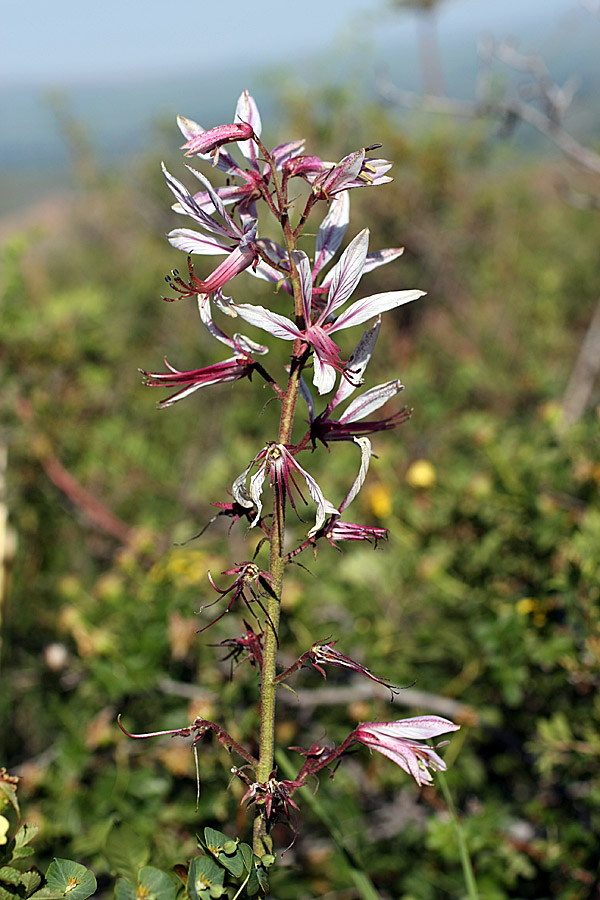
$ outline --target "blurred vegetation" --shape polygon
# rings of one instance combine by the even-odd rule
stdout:
[[[342,555],[328,548],[290,568],[284,602],[294,619],[281,647],[291,658],[315,640],[335,636],[340,649],[399,684],[412,684],[454,708],[463,726],[445,751],[448,776],[483,899],[580,900],[597,895],[600,800],[599,601],[600,475],[597,409],[561,435],[559,403],[600,290],[598,213],[566,206],[556,192],[567,166],[514,157],[476,126],[431,123],[427,129],[405,129],[393,115],[337,89],[285,102],[289,120],[273,138],[305,136],[309,150],[332,160],[376,139],[395,163],[391,187],[351,193],[351,236],[368,224],[372,249],[405,244],[404,259],[364,277],[369,294],[394,287],[427,289],[428,297],[387,317],[367,383],[400,376],[407,385],[403,401],[416,408],[410,423],[373,441],[378,457],[349,518],[390,528],[390,542],[376,551],[348,545]],[[28,820],[40,826],[38,851],[85,861],[105,890],[116,872],[106,848],[113,828],[125,825],[150,849],[151,864],[169,869],[193,855],[201,825],[247,837],[250,818],[238,810],[242,787],[229,781],[232,760],[207,737],[200,746],[201,801],[195,810],[195,773],[188,741],[130,741],[115,727],[118,712],[135,732],[184,726],[197,715],[224,721],[234,737],[251,742],[256,723],[256,677],[250,668],[235,672],[212,645],[243,630],[236,614],[199,636],[199,608],[216,597],[205,579],[252,555],[259,538],[220,519],[199,539],[186,543],[215,514],[209,503],[227,499],[227,488],[263,442],[277,411],[255,382],[212,388],[159,413],[155,393],[141,387],[137,368],[160,371],[162,356],[183,369],[223,358],[199,324],[193,304],[160,302],[161,279],[183,260],[162,237],[175,222],[157,164],[161,151],[175,174],[182,175],[175,132],[124,173],[99,172],[85,143],[74,143],[81,179],[78,195],[47,224],[16,232],[2,244],[1,441],[8,449],[5,498],[14,551],[3,601],[0,761],[22,778],[21,799]],[[382,897],[415,900],[465,896],[453,825],[439,788],[419,791],[396,766],[365,754],[347,761],[319,790],[320,819],[303,803],[300,835],[271,875],[274,897],[355,897],[340,851],[321,822],[334,819],[350,854],[364,866]],[[294,683],[311,704],[283,703],[277,738],[282,747],[344,737],[357,721],[443,709],[405,709],[380,694],[362,695],[342,671],[322,679],[304,671]],[[356,448],[319,449],[308,464],[334,502],[342,497],[358,465]],[[243,274],[234,284],[237,299],[263,300],[269,288]],[[283,827],[276,837],[281,849],[292,839]]]

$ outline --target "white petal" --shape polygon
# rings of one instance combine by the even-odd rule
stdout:
[[[327,302],[319,319],[321,323],[334,311],[347,301],[356,287],[363,272],[369,241],[369,229],[363,229],[351,242],[332,271]]]
[[[329,210],[319,229],[316,242],[315,263],[313,269],[315,274],[321,270],[331,259],[340,246],[349,223],[349,194],[346,190],[335,197],[330,204]]]
[[[230,309],[250,324],[262,329],[273,335],[275,337],[286,340],[294,340],[297,338],[302,338],[302,333],[293,322],[285,317],[266,309],[261,306],[250,304],[239,304],[231,303]]]
[[[317,388],[319,394],[321,395],[329,393],[333,389],[335,382],[336,371],[331,365],[322,363],[316,352],[314,352],[313,357],[314,372],[313,383]]]
[[[173,230],[166,236],[173,247],[189,254],[210,255],[228,254],[231,248],[215,237],[208,237],[192,229],[183,228]]]
[[[340,513],[355,499],[365,481],[369,467],[372,453],[370,440],[366,437],[354,437],[353,441],[360,446],[361,452],[361,461],[358,474],[350,490],[340,506]]]
[[[418,290],[406,290],[408,291],[388,292],[374,295],[355,302],[343,313],[328,330],[329,335],[336,331],[363,323],[378,314],[400,306],[424,296],[425,292]]]
[[[348,363],[348,368],[352,373],[352,382],[342,376],[338,390],[331,405],[332,410],[350,396],[362,381],[364,373],[372,355],[379,332],[382,318],[378,317],[374,325],[364,332]]]
[[[339,420],[342,423],[355,422],[365,417],[382,406],[404,388],[399,380],[394,380],[378,385],[363,393],[352,402],[345,411]]]

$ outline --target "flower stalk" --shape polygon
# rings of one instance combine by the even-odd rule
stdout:
[[[423,786],[431,782],[430,770],[444,771],[444,760],[422,740],[459,727],[434,715],[392,722],[360,723],[337,747],[315,743],[307,750],[295,748],[304,758],[294,778],[279,779],[275,762],[276,693],[288,677],[309,665],[325,676],[325,667],[334,666],[386,686],[393,696],[400,688],[336,648],[337,640],[317,641],[285,669],[279,665],[281,607],[286,567],[307,549],[357,540],[377,544],[388,536],[385,528],[342,521],[342,515],[364,485],[373,455],[369,436],[397,427],[411,416],[406,407],[377,419],[362,420],[395,398],[404,387],[397,377],[350,397],[361,384],[379,333],[382,314],[423,296],[420,290],[389,291],[351,300],[362,275],[401,256],[401,247],[369,252],[369,230],[361,229],[334,262],[349,224],[349,192],[388,183],[389,161],[368,156],[379,144],[357,150],[335,164],[304,154],[304,142],[296,139],[269,150],[261,138],[261,118],[253,98],[244,90],[238,101],[233,123],[206,130],[191,120],[179,117],[186,157],[203,160],[226,175],[227,184],[215,185],[192,165],[187,167],[203,188],[195,194],[163,167],[167,185],[175,197],[174,212],[190,217],[195,228],[175,228],[167,235],[172,246],[188,254],[188,281],[175,268],[167,281],[177,300],[196,297],[202,327],[217,341],[228,346],[230,355],[223,361],[180,372],[168,363],[166,374],[142,370],[148,385],[180,388],[159,404],[164,409],[198,391],[261,375],[280,403],[279,427],[232,483],[232,500],[215,503],[221,515],[263,530],[255,559],[269,543],[268,560],[237,563],[221,574],[237,576],[228,587],[218,587],[209,572],[209,583],[227,605],[201,632],[223,619],[241,598],[258,624],[256,630],[244,620],[245,634],[222,642],[236,662],[246,658],[260,675],[260,728],[258,756],[234,739],[223,725],[202,719],[180,729],[128,735],[135,738],[169,735],[192,738],[194,752],[201,737],[210,730],[222,746],[243,758],[245,765],[231,770],[247,787],[244,801],[255,808],[253,848],[257,858],[272,854],[271,826],[283,817],[297,829],[296,791],[324,768],[333,773],[348,751],[361,744],[390,758]],[[359,449],[358,472],[340,503],[331,502],[301,459],[347,440]],[[277,378],[256,359],[270,350],[243,333],[228,334],[226,320],[244,323],[292,346],[287,374]],[[278,286],[268,308],[224,295],[232,282],[237,289],[249,275]],[[312,261],[297,244],[310,216],[320,208],[324,213]],[[312,502],[316,508],[314,523],[298,537],[287,518],[290,508],[300,521],[299,506]],[[369,323],[354,351],[347,359],[337,342],[340,331]],[[262,223],[257,208],[262,204],[280,227],[282,244],[261,236]],[[297,177],[308,183],[309,195],[300,214],[295,213],[288,190]],[[201,279],[194,271],[192,255],[221,255],[224,260]],[[309,428],[298,443],[294,443],[294,422],[299,403],[307,405]],[[263,515],[263,492],[272,489],[271,515]],[[243,163],[229,152],[235,143]],[[313,391],[305,378],[311,366]]]

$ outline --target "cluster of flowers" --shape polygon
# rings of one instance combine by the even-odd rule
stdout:
[[[187,280],[176,270],[165,280],[177,297],[164,299],[196,298],[202,324],[213,338],[229,347],[231,355],[220,363],[182,372],[167,364],[167,373],[143,372],[147,385],[178,388],[158,405],[167,408],[201,388],[257,375],[264,379],[285,406],[291,394],[267,371],[263,360],[269,349],[242,333],[226,334],[213,318],[213,312],[250,325],[293,345],[291,372],[297,374],[296,389],[308,408],[308,429],[300,442],[293,444],[280,438],[265,445],[232,484],[232,501],[217,504],[220,513],[261,528],[269,538],[271,525],[263,512],[262,496],[266,481],[297,512],[298,500],[304,503],[303,482],[316,508],[315,520],[302,542],[285,556],[288,561],[323,538],[335,547],[339,541],[369,541],[376,544],[388,535],[383,528],[343,521],[343,515],[365,482],[372,454],[369,434],[395,427],[411,415],[406,407],[385,418],[367,419],[404,388],[397,378],[352,396],[361,383],[380,331],[381,314],[423,296],[420,290],[389,291],[349,302],[362,275],[401,256],[402,247],[369,252],[369,231],[364,228],[331,266],[349,225],[349,191],[389,183],[390,162],[367,155],[380,145],[359,149],[335,164],[305,154],[303,141],[287,142],[270,151],[262,144],[260,115],[253,99],[245,90],[238,102],[233,123],[206,130],[189,119],[179,118],[186,156],[208,161],[227,176],[227,185],[215,188],[199,170],[187,166],[202,188],[193,194],[164,168],[165,179],[175,198],[174,211],[191,219],[196,228],[176,228],[167,235],[172,246],[188,254]],[[353,744],[360,743],[385,754],[423,785],[431,782],[430,770],[446,769],[435,749],[418,741],[457,729],[458,725],[434,715],[392,722],[360,724],[337,749],[316,745],[301,753],[306,757],[295,781],[253,781],[242,771],[237,772],[248,784],[247,800],[263,805],[267,818],[295,809],[292,793],[320,769],[332,766]],[[297,458],[300,452],[336,441],[353,441],[360,449],[360,470],[345,497],[336,507]],[[230,596],[224,615],[238,599],[251,608],[272,591],[270,574],[249,561],[222,573],[235,576],[233,583],[222,590],[209,578],[220,598]],[[242,271],[278,286],[277,300],[293,298],[293,316],[255,304],[236,302],[223,291]],[[279,684],[302,665],[345,667],[394,689],[391,684],[335,649],[335,641],[317,643],[276,679]],[[193,736],[194,744],[209,730],[254,768],[258,761],[215,723],[200,719],[180,730],[151,733]],[[232,656],[246,658],[262,673],[264,633],[247,626],[244,637],[228,640]],[[314,206],[320,202],[328,209],[318,230],[313,262],[297,247],[298,238]],[[281,224],[285,246],[259,235],[257,204],[261,201]],[[369,322],[349,360],[344,360],[334,338],[339,332]],[[293,226],[287,187],[292,178],[306,182],[306,199]],[[225,258],[204,280],[195,275],[191,255],[219,255]],[[301,373],[311,363],[317,398],[332,395],[318,414],[314,396]],[[244,160],[240,166],[226,147],[236,142]]]

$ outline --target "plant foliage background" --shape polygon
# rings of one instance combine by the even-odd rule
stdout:
[[[431,693],[423,710],[448,714],[463,726],[446,752],[448,776],[483,898],[580,900],[597,895],[600,816],[599,594],[600,486],[597,408],[561,434],[560,401],[600,290],[598,212],[566,205],[556,187],[570,176],[581,190],[598,187],[557,160],[539,161],[493,142],[487,129],[430,120],[413,126],[341,88],[285,102],[294,133],[334,160],[375,136],[394,163],[394,185],[352,200],[353,208],[368,202],[373,247],[406,245],[403,261],[368,275],[371,292],[417,285],[430,294],[414,309],[397,311],[380,340],[407,386],[403,400],[416,409],[409,424],[375,439],[371,486],[360,495],[360,519],[391,528],[391,540],[376,551],[350,547],[338,556],[323,554],[290,576],[284,602],[295,610],[298,645],[343,633],[345,652],[410,688],[393,703],[399,719],[403,702],[419,713],[419,692]],[[224,569],[226,524],[218,519],[201,538],[193,539],[213,515],[222,489],[247,464],[258,414],[246,383],[199,392],[188,403],[158,413],[155,394],[142,388],[137,368],[156,369],[158,348],[183,369],[208,364],[214,352],[197,321],[194,304],[160,305],[161,278],[178,262],[163,236],[174,224],[156,161],[177,158],[174,128],[126,172],[102,172],[82,136],[69,136],[80,183],[76,202],[56,212],[53,222],[15,230],[2,240],[1,439],[7,450],[5,501],[15,548],[2,605],[1,762],[22,778],[20,801],[27,818],[42,827],[36,842],[43,855],[75,858],[92,867],[103,891],[125,867],[116,850],[130,847],[137,862],[167,868],[192,856],[201,825],[243,834],[226,753],[208,738],[200,747],[201,794],[196,812],[193,758],[185,741],[130,742],[115,726],[119,712],[134,731],[182,726],[197,715],[227,719],[241,738],[254,728],[257,698],[251,679],[230,681],[231,661],[216,662],[212,643],[238,632],[227,616],[204,636],[199,608],[214,598],[203,572]],[[317,792],[318,814],[303,802],[301,835],[272,876],[277,898],[349,897],[348,852],[364,866],[383,896],[414,900],[461,896],[464,890],[452,823],[440,790],[418,790],[398,768],[374,756],[366,772],[350,763]],[[360,719],[390,718],[390,697],[376,687],[362,695],[344,672],[301,677],[302,705],[286,695],[277,741],[290,746],[322,737],[320,711],[325,705],[332,740]],[[257,540],[238,525],[233,538],[239,559],[250,558]],[[252,300],[263,286],[241,275],[235,298]],[[350,447],[339,485],[353,478],[355,459]],[[347,851],[330,841],[327,820]],[[280,848],[292,838],[282,829]]]

